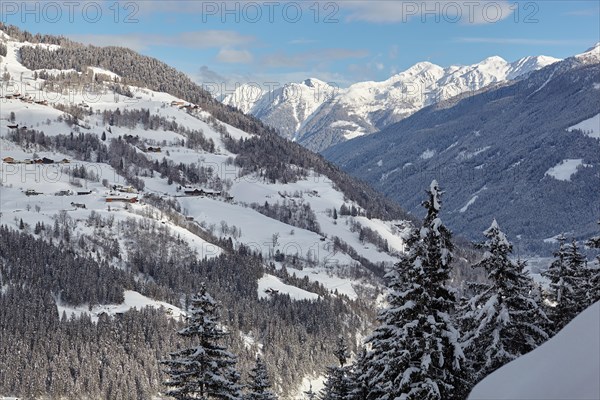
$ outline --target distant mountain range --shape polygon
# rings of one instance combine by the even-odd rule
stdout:
[[[584,53],[550,65],[515,82],[506,82],[488,90],[473,94],[466,93],[428,107],[376,134],[357,138],[327,149],[322,153],[347,171],[371,184],[413,212],[419,212],[423,184],[437,177],[447,191],[444,220],[458,233],[477,239],[478,235],[495,217],[522,249],[538,251],[556,235],[564,232],[577,238],[595,233],[600,215],[600,43]]]
[[[360,82],[342,89],[313,78],[300,83],[290,83],[270,91],[251,84],[241,86],[233,93],[223,98],[223,103],[239,108],[243,112],[254,115],[268,125],[277,129],[282,136],[296,141],[314,151],[321,151],[331,146],[353,138],[374,133],[413,114],[422,108],[467,92],[474,92],[491,85],[517,79],[561,60],[551,57],[537,56],[524,58],[510,63],[499,57],[490,57],[475,65],[442,67],[428,62],[421,62],[404,71],[381,82]]]

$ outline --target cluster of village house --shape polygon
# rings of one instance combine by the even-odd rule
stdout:
[[[217,190],[192,188],[186,188],[184,192],[186,196],[199,196],[204,197],[204,196],[213,198],[221,196],[222,192]],[[112,193],[105,197],[105,201],[108,203],[115,202],[136,203],[139,201],[137,196],[129,197],[122,197],[122,195]],[[138,194],[137,190],[131,186],[113,185],[111,189],[115,192],[130,194]],[[92,191],[80,191],[74,192],[70,190],[61,190],[55,193],[56,196],[88,195],[92,193]],[[29,189],[24,192],[28,196],[34,196],[44,194],[33,189]],[[233,196],[228,196],[226,200],[232,200]],[[85,208],[85,205],[75,205],[78,207]]]
[[[57,163],[66,164],[70,163],[70,160],[64,159],[57,161],[46,157],[35,159],[29,159],[19,160],[9,156],[2,159],[3,162],[7,164],[53,164]]]
[[[199,196],[216,197],[221,196],[221,191],[206,189],[190,188],[186,188],[185,190],[184,188],[184,193],[188,196]]]
[[[46,100],[35,100],[31,97],[27,95],[22,95],[19,93],[12,93],[14,94],[9,94],[5,96],[0,96],[0,98],[13,99],[20,100],[23,102],[31,104],[36,103],[34,104],[44,105],[48,106],[48,101]]]
[[[190,104],[183,101],[172,101],[171,104],[171,106],[177,107],[181,109],[184,109],[188,111],[192,110],[196,110],[199,109],[199,106]]]
[[[19,93],[12,93],[14,94],[9,94],[4,96],[0,96],[0,99],[4,98],[7,99],[11,100],[12,99],[19,100],[25,103],[34,104],[34,103],[40,105],[48,106],[49,104],[48,100],[36,100],[30,96],[28,95],[23,95]],[[84,102],[80,103],[78,106],[86,108],[90,106]]]
[[[104,198],[107,203],[121,202],[128,203],[138,203],[138,196],[128,197],[123,197],[119,195],[110,194]],[[55,196],[71,196],[75,195],[79,196],[88,195],[92,194],[92,191],[80,191],[74,192],[70,190],[61,190],[57,192],[56,191]],[[29,189],[24,192],[28,196],[32,196],[41,195],[44,194],[33,189]],[[77,203],[71,203],[74,207],[79,208],[86,208],[85,204]],[[127,191],[125,187],[123,190],[118,190],[124,193],[138,193]]]

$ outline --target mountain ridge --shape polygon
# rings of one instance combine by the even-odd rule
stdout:
[[[473,232],[481,231],[494,217],[502,222],[507,232],[520,240],[520,246],[526,253],[550,253],[549,246],[544,245],[544,240],[567,230],[582,238],[592,233],[600,216],[600,210],[596,205],[600,196],[597,171],[600,167],[598,135],[600,127],[593,127],[600,109],[600,53],[598,45],[590,51],[569,58],[532,73],[522,80],[500,84],[489,90],[463,94],[425,108],[405,119],[389,126],[380,132],[345,142],[325,150],[323,154],[347,171],[372,184],[413,212],[418,211],[418,197],[414,193],[423,182],[436,176],[447,188],[447,219],[457,232],[475,239]]]
[[[223,103],[255,116],[276,129],[285,137],[290,138],[315,151],[321,151],[333,144],[364,135],[368,135],[404,118],[425,107],[466,92],[474,92],[494,84],[516,79],[561,60],[545,56],[529,56],[510,63],[498,56],[492,56],[474,65],[462,66],[453,65],[445,68],[427,61],[417,63],[406,70],[396,74],[383,81],[370,81],[354,83],[347,88],[338,88],[322,81],[315,91],[304,83],[289,83],[275,90],[265,90],[253,84],[243,85],[222,99]],[[281,96],[281,91],[289,90],[294,95]]]

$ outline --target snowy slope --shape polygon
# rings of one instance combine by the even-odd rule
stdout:
[[[431,107],[426,107],[408,118],[389,126],[376,134],[354,139],[329,148],[322,152],[324,156],[355,176],[367,181],[417,214],[421,209],[419,193],[427,177],[439,177],[447,189],[446,204],[449,210],[447,221],[456,232],[477,241],[476,233],[484,229],[494,217],[503,220],[507,232],[514,237],[520,236],[524,245],[553,236],[567,229],[582,237],[594,234],[599,216],[597,207],[587,206],[597,203],[599,193],[597,181],[599,160],[597,133],[600,129],[599,111],[600,57],[596,62],[588,61],[598,50],[592,50],[581,59],[573,57],[534,72],[510,84],[500,84],[474,94],[465,94]],[[488,64],[501,68],[507,67],[497,60]],[[503,207],[497,207],[498,199],[503,199]]]
[[[600,139],[600,114],[597,115],[568,128],[568,131],[580,130],[586,135],[593,138]]]
[[[574,319],[554,337],[532,352],[517,359],[494,372],[475,387],[469,396],[469,400],[540,400],[591,400],[600,399],[600,302],[597,302]]]
[[[323,292],[329,290],[336,301],[351,304],[348,298],[373,307],[382,284],[374,272],[396,262],[404,248],[406,221],[366,218],[367,211],[353,200],[357,193],[346,193],[330,178],[315,172],[327,168],[306,166],[301,178],[291,183],[273,183],[265,178],[265,170],[250,174],[235,164],[235,146],[227,146],[228,139],[252,138],[251,134],[215,119],[208,110],[171,95],[146,88],[121,84],[120,89],[134,93],[129,97],[116,93],[112,81],[99,82],[90,93],[75,86],[70,92],[56,93],[52,87],[60,78],[45,80],[39,77],[42,71],[58,78],[63,73],[80,74],[73,70],[30,70],[20,63],[19,48],[35,44],[17,42],[7,38],[8,55],[0,60],[0,69],[11,74],[11,83],[0,81],[0,224],[48,240],[52,234],[47,228],[60,223],[68,231],[73,250],[126,272],[136,282],[151,283],[157,278],[148,270],[129,271],[132,251],[153,232],[172,239],[172,246],[158,247],[169,256],[174,254],[199,259],[213,259],[243,246],[262,255],[265,268],[277,269],[257,281],[259,299],[273,297],[274,293],[288,294],[293,301],[312,300],[317,308],[332,299]],[[59,293],[52,293],[57,314],[77,317],[87,315],[95,323],[104,315],[112,317],[134,308],[162,308],[167,315],[177,319],[182,315],[183,297],[171,297],[144,291],[143,285],[125,291],[122,304],[70,304]],[[297,85],[286,85],[272,100],[284,105],[279,116],[292,115],[294,133],[307,122],[317,109],[329,101],[336,89],[314,78]],[[268,203],[309,207],[319,228],[310,230],[259,213],[254,207]],[[89,154],[61,145],[70,140],[76,142],[86,134],[99,138],[97,149],[117,142],[145,161],[141,162],[129,154],[121,157],[122,164],[93,151]],[[138,112],[143,109],[162,119],[158,129],[139,123],[116,123],[102,113]],[[204,169],[209,182],[195,186],[162,174],[157,167],[170,162],[176,174],[192,168]],[[61,136],[62,144],[47,146],[15,134],[23,129],[43,132],[48,144]],[[361,239],[359,231],[362,227],[375,232],[390,246],[383,247]],[[123,176],[132,173],[142,182],[135,193],[118,192],[120,186],[134,185]],[[214,148],[190,145],[191,132],[201,132],[205,139],[214,143]],[[367,327],[370,314],[355,313],[361,323],[348,329],[360,336]],[[87,245],[91,238],[105,241],[117,249],[118,257],[102,246]],[[87,72],[120,79],[113,71],[91,66]],[[190,195],[189,189],[218,190],[221,194]],[[341,205],[358,210],[359,216],[340,215]],[[261,337],[239,331],[243,337],[260,344]],[[106,201],[135,197],[139,202],[129,203]],[[264,103],[249,101],[244,107],[268,107]],[[51,164],[30,164],[43,158],[58,161]],[[74,178],[73,173],[83,171],[91,175],[86,178]],[[81,115],[74,123],[69,111]],[[149,146],[161,148],[158,152],[149,151]],[[44,232],[34,229],[43,222]],[[135,235],[126,231],[136,225]],[[177,128],[168,128],[170,122],[176,122]],[[8,287],[0,285],[0,294]],[[333,209],[340,213],[334,218]]]
[[[598,42],[593,46],[587,50],[583,53],[576,55],[575,58],[582,62],[587,63],[596,63],[600,62],[600,42]]]
[[[146,307],[150,307],[160,309],[164,309],[165,313],[170,316],[177,319],[185,315],[185,312],[179,308],[167,303],[153,300],[134,291],[128,290],[124,292],[124,302],[121,304],[94,306],[91,311],[88,305],[83,305],[76,307],[70,307],[62,305],[57,299],[57,310],[60,317],[65,313],[68,319],[74,316],[78,317],[84,314],[90,315],[92,321],[96,322],[101,315],[113,316],[119,314],[124,313],[133,308],[140,310]]]
[[[264,90],[256,85],[250,84],[243,85],[238,88],[234,92],[223,99],[223,103],[236,107],[246,113],[250,113],[269,125],[277,128],[282,135],[289,139],[296,139],[296,134],[317,109],[333,98],[339,89],[315,78],[311,78],[299,83],[289,83],[271,90]]]
[[[558,164],[546,171],[545,175],[561,181],[571,181],[571,179],[577,172],[580,168],[585,167],[591,167],[591,165],[585,164],[583,163],[583,159],[565,159]]]
[[[381,82],[359,82],[345,89],[337,89],[315,79],[310,79],[300,84],[291,83],[271,91],[248,85],[242,86],[222,101],[252,114],[279,130],[284,137],[294,138],[311,149],[320,150],[341,141],[372,133],[409,116],[424,107],[466,92],[474,92],[493,84],[516,79],[560,60],[551,57],[539,56],[524,58],[510,63],[499,57],[490,57],[475,65],[442,67],[428,62],[422,62]]]
[[[68,95],[60,95],[45,89],[39,89],[42,79],[34,80],[34,73],[19,62],[18,49],[32,44],[7,40],[8,56],[3,58],[0,67],[19,79],[18,85],[1,95],[22,94],[21,98],[2,98],[0,112],[0,159],[10,157],[20,161],[45,157],[55,160],[70,159],[69,155],[37,148],[25,148],[4,138],[13,124],[42,131],[48,136],[64,135],[74,131],[96,135],[106,134],[106,143],[113,139],[130,135],[139,138],[143,145],[161,146],[161,153],[140,153],[152,161],[170,160],[176,164],[197,165],[212,169],[213,178],[226,183],[232,199],[186,196],[181,189],[157,174],[141,177],[145,185],[138,204],[107,204],[105,198],[116,195],[101,182],[106,181],[109,186],[126,184],[125,178],[106,163],[74,161],[64,165],[37,165],[0,163],[0,223],[17,228],[19,219],[32,228],[38,221],[51,226],[60,212],[67,212],[76,223],[75,234],[92,234],[93,230],[82,223],[93,211],[103,218],[113,217],[117,222],[132,218],[138,219],[153,218],[185,241],[200,258],[218,256],[223,249],[193,233],[190,228],[210,231],[219,237],[231,237],[235,246],[244,244],[270,258],[276,250],[287,255],[298,255],[302,261],[310,261],[311,266],[294,272],[299,276],[321,283],[329,289],[356,299],[355,285],[371,285],[371,283],[336,276],[336,272],[361,266],[347,254],[333,249],[332,237],[339,237],[361,255],[375,263],[392,263],[397,261],[397,252],[403,249],[402,232],[395,228],[396,221],[371,220],[359,216],[358,223],[376,231],[390,242],[393,252],[383,252],[370,243],[360,243],[358,232],[351,231],[349,221],[354,217],[342,216],[335,222],[331,217],[331,211],[343,204],[354,205],[327,177],[310,172],[308,179],[289,184],[270,184],[256,176],[241,176],[240,170],[229,162],[235,155],[226,150],[221,135],[209,121],[210,114],[202,109],[190,111],[180,106],[187,103],[169,94],[153,91],[146,88],[129,86],[134,98],[117,95],[106,87],[93,93],[92,102],[89,93],[74,91]],[[180,142],[187,139],[184,134],[160,128],[156,130],[105,125],[99,112],[147,109],[153,115],[163,117],[186,129],[200,131],[215,144],[215,152],[210,152],[181,146]],[[250,204],[283,201],[282,193],[289,201],[310,204],[323,233],[318,233],[298,228],[268,217],[250,208]],[[333,88],[317,80],[308,80],[299,85],[282,88],[281,99],[296,98],[295,109],[299,124],[321,104],[314,96],[316,92],[330,93]],[[144,194],[154,194],[177,202],[181,207],[181,215],[170,219],[143,201]],[[55,107],[69,104],[86,104],[95,111],[84,116],[78,126],[69,126],[64,120],[65,113]],[[97,180],[73,179],[69,174],[75,167],[82,167],[98,176]],[[221,122],[232,139],[249,138],[250,134]],[[56,196],[59,191],[92,191],[88,195]],[[117,77],[113,72],[94,67],[92,72]],[[32,102],[48,98],[48,105]],[[36,196],[26,196],[26,190],[36,191]],[[278,235],[277,243],[273,247],[273,234]],[[293,94],[294,87],[300,88],[300,95]],[[85,205],[86,209],[74,207],[75,203]],[[9,121],[11,113],[15,113],[15,122]],[[126,246],[125,240],[119,239],[120,246]],[[228,233],[233,226],[238,234]]]
[[[258,282],[258,292],[259,298],[268,298],[270,291],[280,294],[287,294],[294,300],[314,300],[320,297],[316,294],[284,283],[278,278],[269,274],[265,274]]]

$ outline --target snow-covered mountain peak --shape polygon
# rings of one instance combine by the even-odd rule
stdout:
[[[503,58],[499,56],[492,56],[483,60],[479,63],[474,65],[475,67],[480,66],[495,66],[504,65],[508,64],[506,60]]]
[[[582,62],[587,63],[595,63],[600,62],[600,42],[599,42],[594,45],[594,46],[587,50],[583,53],[576,55],[575,58]]]
[[[271,125],[277,128],[283,136],[293,139],[295,134],[309,117],[313,113],[322,105],[334,98],[339,89],[317,78],[309,78],[301,82],[288,83],[270,90],[265,90],[254,84],[246,84],[239,87],[231,94],[224,97],[222,103],[236,107],[246,113],[251,113]]]
[[[226,95],[222,101],[225,104],[236,107],[240,110],[245,113],[250,113],[252,109],[255,104],[261,97],[264,93],[263,89],[256,85],[250,84],[244,84],[239,86],[235,89],[233,93]]]
[[[530,56],[522,58],[510,64],[514,68],[519,68],[524,69],[526,68],[530,70],[538,69],[556,63],[562,60],[557,58],[547,56],[540,55],[542,56]]]
[[[600,51],[600,41],[593,46],[587,50],[586,51],[585,53],[593,52],[597,52]]]
[[[495,84],[517,79],[561,60],[546,56],[529,56],[510,63],[496,54],[472,65],[453,65],[445,68],[427,61],[420,62],[382,81],[368,81],[355,83],[345,89],[327,91],[328,85],[312,77],[288,90],[282,95],[281,88],[262,94],[262,98],[251,107],[234,101],[230,98],[224,101],[228,104],[236,105],[244,111],[249,110],[255,116],[285,132],[285,136],[294,138],[311,149],[319,151],[333,144],[359,136],[372,133],[411,115],[422,108],[467,92],[477,91]],[[318,92],[318,99],[305,99],[300,103],[296,97],[284,95],[288,93],[306,93],[302,90],[317,87],[308,93]],[[289,132],[292,126],[298,127],[296,132]],[[585,56],[589,58],[597,53],[592,53]],[[288,118],[293,124],[286,122]]]
[[[421,74],[426,72],[444,70],[439,66],[428,61],[424,62],[420,62],[416,64],[404,71],[400,73],[395,75],[395,77],[398,77],[410,75],[416,75]]]
[[[510,64],[510,69],[507,75],[507,80],[512,80],[525,75],[529,73],[543,68],[547,66],[561,61],[562,60],[557,58],[541,55],[543,56],[533,56],[525,57],[514,62]]]
[[[329,86],[327,83],[316,78],[308,78],[302,82],[303,85],[309,87]]]

